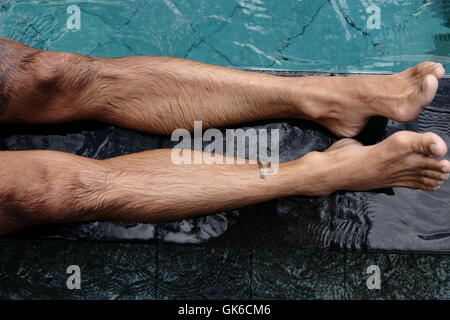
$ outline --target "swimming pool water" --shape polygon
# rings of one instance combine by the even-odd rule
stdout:
[[[127,55],[168,55],[239,68],[265,68],[290,70],[390,72],[398,71],[424,60],[434,60],[450,68],[450,0],[313,0],[198,0],[194,1],[176,0],[133,0],[129,1],[111,0],[74,1],[56,0],[2,0],[0,8],[0,34],[43,49],[60,50],[109,57]],[[67,25],[67,7],[77,5],[81,11],[80,30],[68,30]],[[380,20],[374,20],[374,11],[369,11],[374,5],[379,8]]]

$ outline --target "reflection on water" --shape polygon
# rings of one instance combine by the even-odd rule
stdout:
[[[233,0],[220,2],[205,0],[190,1],[176,0],[132,1],[80,1],[82,22],[80,31],[70,31],[66,27],[68,1],[43,1],[8,0],[0,2],[0,34],[40,48],[111,57],[115,56],[148,54],[177,56],[221,65],[245,68],[329,71],[395,72],[424,60],[433,60],[443,63],[450,71],[450,0],[414,0],[408,1],[386,0],[341,0],[305,1]],[[384,193],[343,193],[321,198],[293,197],[207,217],[157,225],[139,224],[89,223],[60,228],[56,233],[69,238],[108,239],[161,239],[167,241],[196,243],[209,240],[244,245],[295,245],[301,247],[329,247],[422,250],[450,250],[450,221],[447,184],[440,192],[428,193],[406,190],[395,190],[395,196]],[[171,147],[169,140],[105,126],[92,128],[76,128],[69,134],[61,132],[31,136],[14,128],[4,129],[2,140],[4,149],[55,149],[97,158],[103,158],[160,147]],[[302,122],[279,122],[265,125],[281,129],[281,161],[297,158],[310,150],[324,150],[334,139],[321,129]],[[434,103],[416,122],[400,126],[392,121],[388,124],[387,135],[399,129],[436,132],[449,139],[449,82]],[[372,13],[367,9],[374,5],[380,8],[380,29],[368,28],[368,20]],[[134,141],[131,146],[123,141]]]

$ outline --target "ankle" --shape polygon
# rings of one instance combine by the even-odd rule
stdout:
[[[326,152],[321,152],[313,151],[298,159],[287,163],[290,182],[289,186],[290,194],[288,195],[297,195],[320,196],[328,195],[336,190],[331,183],[330,175],[331,173],[329,169],[331,164],[329,154]],[[283,168],[280,168],[280,173]]]
[[[339,110],[333,110],[338,102],[344,99],[345,95],[343,93],[345,89],[345,85],[343,82],[343,77],[311,76],[305,76],[307,77],[293,78],[288,78],[292,94],[292,104],[294,105],[295,113],[295,117],[316,122],[334,115],[338,113]]]

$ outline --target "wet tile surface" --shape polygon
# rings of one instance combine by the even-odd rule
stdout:
[[[13,242],[4,242],[0,243],[0,299],[27,299],[31,297],[42,299],[58,299],[63,293],[64,280],[63,276],[64,270],[64,253],[65,249],[63,244],[50,241],[39,241],[35,242],[27,241],[17,241]]]
[[[0,299],[134,299],[138,297],[142,299],[155,299],[155,291],[156,249],[154,245],[142,244],[129,244],[49,241],[36,241],[10,242],[0,242]],[[67,285],[67,281],[74,272],[67,273],[68,267],[73,265],[78,266],[80,271],[81,288],[70,290]]]
[[[321,251],[277,250],[255,250],[253,255],[252,270],[252,298],[257,299],[344,299],[344,254],[335,252]]]
[[[67,242],[65,253],[65,265],[79,265],[82,277],[81,290],[65,290],[64,295],[64,299],[134,299],[138,297],[141,299],[152,299],[156,297],[156,267],[157,251],[155,246],[150,244],[120,243],[95,243],[89,242],[83,243],[71,242]]]
[[[450,256],[446,255],[397,254],[377,253],[352,253],[348,252],[346,255],[346,298],[351,299],[450,299]],[[374,265],[378,266],[380,271],[381,287],[379,290],[375,289],[369,290],[366,283],[368,278],[373,275],[373,271],[367,272],[367,268]]]
[[[133,243],[106,243],[55,241],[2,241],[0,245],[0,299],[450,299],[450,255],[405,254],[341,251],[247,248],[234,248],[217,245],[180,245]],[[81,289],[68,290],[66,283],[70,275],[65,272],[69,265],[78,265],[81,272]],[[367,267],[377,265],[380,271],[381,289],[368,290],[367,281],[373,273],[367,273]]]
[[[192,246],[172,245],[160,245],[158,257],[157,299],[249,299],[251,294],[250,290],[251,270],[251,252],[245,249],[217,248]]]

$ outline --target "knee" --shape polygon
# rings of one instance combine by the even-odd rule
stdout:
[[[44,223],[49,219],[45,219],[45,211],[40,211],[37,207],[40,200],[38,195],[27,192],[14,191],[14,185],[10,190],[5,190],[4,186],[1,186],[0,205],[0,235],[3,235],[19,229],[37,224]]]
[[[35,158],[33,152],[20,152],[8,152],[0,156],[0,162],[3,166],[0,172],[2,176],[0,184],[0,208],[1,224],[9,223],[12,226],[18,226],[22,227],[50,221],[54,210],[49,199],[52,197],[51,174],[45,165]],[[14,166],[8,166],[7,164],[12,161],[14,157]]]
[[[58,75],[57,68],[50,65],[44,67],[45,62],[43,58],[47,53],[15,42],[11,43],[7,42],[13,40],[1,40],[0,43],[8,43],[5,48],[6,53],[2,59],[0,66],[1,118],[4,121],[27,121],[30,113],[36,116],[36,109],[46,104],[51,98],[52,92],[56,91]]]
[[[0,163],[6,164],[14,162],[14,166],[5,166],[0,169],[2,177],[0,184],[0,234],[3,224],[8,224],[12,227],[23,227],[40,224],[72,221],[78,219],[85,202],[80,193],[83,176],[93,177],[94,173],[86,169],[92,160],[84,159],[65,153],[50,151],[13,151],[0,154]],[[85,161],[89,162],[87,166]]]
[[[2,121],[12,121],[45,123],[66,120],[76,120],[80,113],[81,107],[88,98],[83,90],[90,87],[94,77],[92,64],[86,63],[89,58],[70,53],[38,50],[31,48],[15,63],[14,68],[9,68],[9,74],[4,80],[3,91],[0,84],[0,93],[4,92],[0,97],[0,103],[3,107]],[[4,66],[0,66],[3,72]]]

